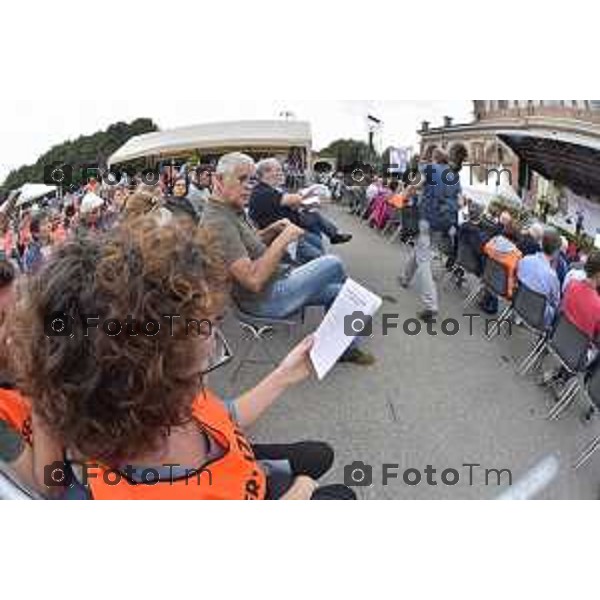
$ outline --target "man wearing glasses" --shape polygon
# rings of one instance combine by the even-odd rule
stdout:
[[[331,255],[320,257],[302,266],[294,268],[284,262],[289,245],[299,240],[306,231],[286,219],[278,220],[259,232],[250,222],[245,210],[256,182],[255,177],[256,169],[253,159],[241,153],[232,153],[222,157],[217,166],[213,181],[214,195],[207,204],[203,217],[203,224],[213,232],[221,248],[234,284],[233,299],[243,311],[258,317],[286,318],[296,313],[306,306],[322,306],[327,310],[334,301],[347,277],[341,259]],[[346,362],[368,365],[374,363],[374,357],[354,344],[341,359]]]

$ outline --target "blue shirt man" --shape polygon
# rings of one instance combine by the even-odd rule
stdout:
[[[548,327],[552,325],[561,300],[561,289],[559,279],[552,263],[561,247],[561,241],[557,232],[550,230],[545,233],[542,243],[542,252],[527,256],[520,261],[517,271],[517,279],[532,290],[545,296],[547,300],[545,322]]]

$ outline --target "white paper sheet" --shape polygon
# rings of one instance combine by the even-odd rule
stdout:
[[[317,197],[312,196],[305,199],[301,202],[302,206],[308,207],[309,206],[316,206],[321,204],[320,199]]]
[[[347,279],[339,294],[314,335],[314,343],[310,353],[311,360],[319,380],[324,378],[351,344],[355,336],[347,335],[361,330],[363,323],[368,323],[381,306],[382,299],[362,286],[352,279]],[[347,332],[345,325],[349,325]]]

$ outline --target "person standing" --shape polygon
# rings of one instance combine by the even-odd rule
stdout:
[[[416,316],[427,323],[436,318],[439,309],[438,295],[432,272],[433,245],[446,245],[449,249],[450,231],[456,229],[458,221],[458,200],[461,190],[458,172],[449,167],[446,154],[437,148],[433,154],[433,164],[425,165],[425,181],[422,189],[419,207],[419,233],[416,244],[399,280],[402,287],[407,288],[416,277],[419,295],[423,308]]]

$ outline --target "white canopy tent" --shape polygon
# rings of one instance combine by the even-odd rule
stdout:
[[[27,204],[57,191],[57,186],[35,183],[27,183],[19,188],[20,194],[16,206],[20,206]]]
[[[306,156],[310,157],[312,142],[311,128],[308,122],[292,120],[262,120],[260,121],[245,121],[210,123],[145,134],[132,138],[109,158],[109,166],[141,158],[161,158],[195,151],[209,153],[222,153],[231,151],[274,150],[285,150],[296,147],[306,149]]]

